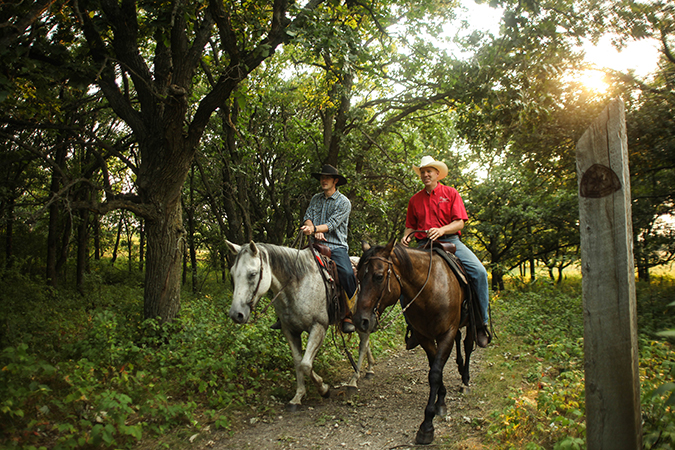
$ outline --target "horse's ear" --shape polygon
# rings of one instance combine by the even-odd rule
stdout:
[[[258,249],[254,242],[251,240],[249,244],[250,249],[254,257],[255,256],[256,256],[258,252]]]
[[[396,242],[396,238],[394,237],[393,239],[389,241],[389,242],[384,249],[384,253],[385,252],[387,256],[390,255],[393,248]]]
[[[228,248],[232,254],[238,254],[241,248],[242,247],[227,240],[226,239],[226,244]]]
[[[362,251],[365,252],[371,248],[371,246],[368,242],[364,241],[362,241]]]

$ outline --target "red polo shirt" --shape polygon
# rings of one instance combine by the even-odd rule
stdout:
[[[412,229],[427,230],[431,228],[439,228],[452,222],[459,219],[466,221],[468,218],[465,207],[460,195],[456,189],[439,183],[437,187],[429,194],[424,188],[409,199],[406,221],[406,227]],[[427,238],[426,233],[415,233],[416,238],[420,239]]]

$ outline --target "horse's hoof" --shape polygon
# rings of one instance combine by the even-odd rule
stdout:
[[[374,373],[372,372],[367,372],[365,375],[365,379],[368,380],[369,380],[373,379],[374,375]]]
[[[430,431],[423,431],[422,425],[417,433],[415,443],[419,445],[427,445],[432,443],[434,439],[434,431],[433,426]]]
[[[331,394],[330,388],[329,388],[323,393],[321,393],[321,397],[326,398],[330,398]]]
[[[349,385],[345,387],[348,395],[350,395],[350,396],[358,392],[358,387]]]
[[[447,409],[446,405],[442,405],[437,407],[435,413],[437,416],[444,417],[447,415]]]
[[[463,394],[469,394],[470,392],[470,387],[466,385],[462,385],[460,388],[460,392]]]
[[[289,412],[293,413],[298,411],[299,407],[299,405],[297,404],[288,403],[285,408],[287,412]]]

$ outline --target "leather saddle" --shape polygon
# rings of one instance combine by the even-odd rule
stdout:
[[[340,284],[336,265],[331,258],[332,254],[331,250],[327,245],[316,242],[311,243],[316,262],[322,271],[325,282],[329,283],[335,291],[339,290]]]
[[[460,284],[465,292],[465,299],[462,305],[461,312],[461,322],[467,317],[475,325],[481,316],[474,287],[470,282],[465,269],[458,257],[455,255],[456,247],[454,243],[436,241],[431,246],[431,241],[428,241],[422,249],[431,249],[445,260],[459,280]]]
[[[428,249],[432,248],[432,241],[433,243],[433,248],[441,248],[448,253],[455,254],[456,250],[455,244],[448,242],[438,241],[434,241],[428,240],[422,248],[423,249]]]

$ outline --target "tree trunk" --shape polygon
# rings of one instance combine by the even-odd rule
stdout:
[[[492,290],[495,291],[499,291],[504,290],[505,287],[503,278],[503,274],[501,270],[496,268],[492,270]]]
[[[192,292],[196,294],[198,285],[197,274],[197,262],[196,255],[195,234],[194,205],[194,165],[192,165],[190,170],[189,179],[189,205],[187,208],[186,214],[188,223],[188,234],[187,238],[190,257]]]
[[[88,251],[89,227],[89,212],[85,210],[79,213],[80,219],[77,229],[77,254],[76,277],[76,286],[82,294],[84,275],[86,271]]]
[[[158,318],[162,322],[167,322],[173,320],[180,309],[181,263],[182,263],[185,234],[183,228],[181,203],[179,199],[162,207],[164,214],[160,217],[146,218],[147,246],[147,263],[145,278],[144,318]]]
[[[123,224],[124,217],[124,213],[122,211],[122,216],[121,216],[118,224],[117,231],[116,240],[113,249],[111,260],[111,264],[112,266],[116,262],[119,245],[121,238],[121,232]]]
[[[7,204],[6,213],[6,225],[5,248],[5,252],[6,256],[5,258],[7,268],[11,268],[13,264],[13,237],[14,213],[15,201],[14,196],[8,200]]]
[[[325,163],[333,165],[335,167],[339,167],[339,154],[343,137],[347,135],[347,116],[351,106],[351,94],[353,82],[353,75],[343,72],[343,81],[341,86],[340,105],[335,116],[335,124],[329,138],[329,143],[328,152]]]
[[[237,152],[236,137],[236,130],[230,125],[237,122],[238,110],[237,102],[234,102],[232,108],[221,107],[219,111],[225,133],[222,162],[223,166],[222,174],[223,184],[223,206],[228,222],[228,227],[224,232],[227,239],[236,243],[246,243],[253,237],[249,211],[249,206],[247,189],[245,184],[246,180],[233,168],[242,163],[241,158]]]
[[[47,284],[55,288],[58,284],[58,278],[56,269],[58,234],[58,229],[59,217],[58,206],[53,202],[49,207],[49,220],[47,242],[46,273]],[[55,184],[52,176],[52,186]]]
[[[132,255],[133,247],[133,230],[130,221],[130,219],[125,217],[125,228],[127,239],[128,261],[128,272],[131,273],[133,269],[133,259]]]
[[[650,278],[649,269],[648,265],[643,262],[645,261],[638,261],[638,280],[641,281],[648,283],[650,282]]]
[[[54,198],[60,189],[62,176],[58,170],[52,169],[50,192],[53,200],[49,207],[49,225],[47,241],[46,276],[48,284],[53,287],[58,286],[58,271],[57,267],[58,251],[58,237],[60,233],[60,214],[58,200]],[[58,145],[55,158],[57,166],[61,167],[65,166],[66,149],[64,145]]]
[[[140,219],[139,242],[139,271],[143,273],[144,267],[144,260],[145,238],[145,221],[142,219]]]
[[[99,214],[93,214],[93,228],[94,240],[93,238],[94,246],[94,259],[98,262],[101,258],[101,245],[100,232],[101,228],[100,223],[100,218]]]
[[[65,282],[66,280],[66,265],[68,258],[68,256],[73,229],[72,214],[65,214],[65,222],[61,239],[61,242],[55,268],[58,278]]]

